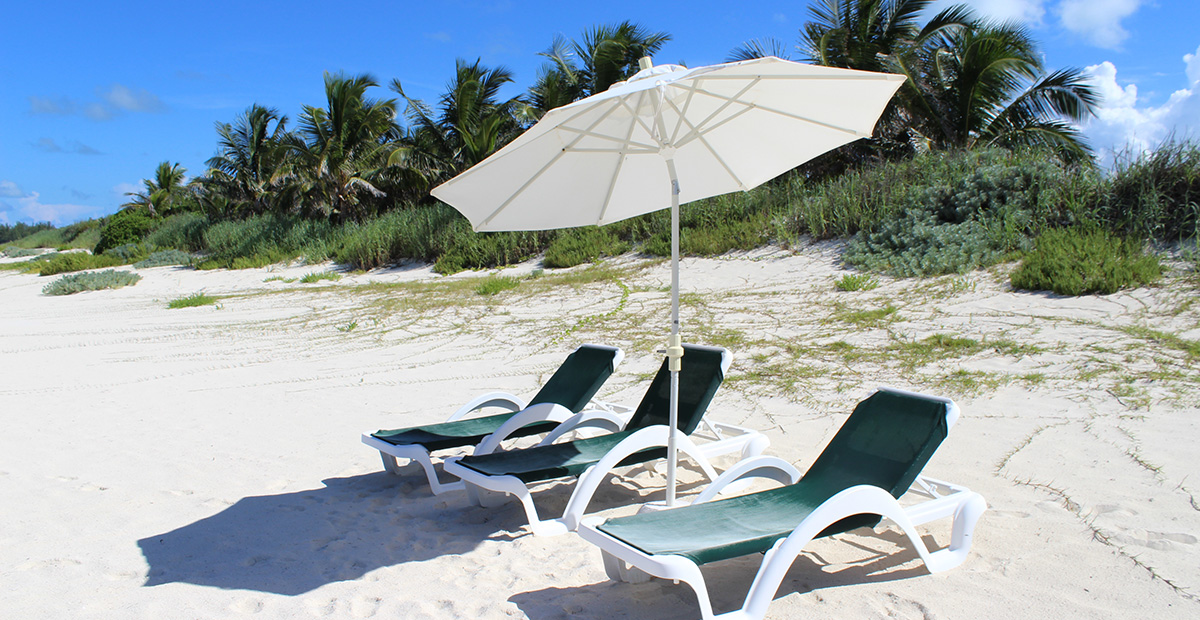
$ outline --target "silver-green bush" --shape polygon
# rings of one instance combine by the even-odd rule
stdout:
[[[110,270],[98,272],[77,273],[64,276],[45,286],[41,292],[45,295],[67,295],[91,290],[114,289],[133,284],[141,280],[141,276],[129,271]]]

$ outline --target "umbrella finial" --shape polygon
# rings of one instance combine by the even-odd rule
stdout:
[[[639,70],[644,70],[652,68],[653,64],[651,56],[644,56],[639,59],[638,64]]]

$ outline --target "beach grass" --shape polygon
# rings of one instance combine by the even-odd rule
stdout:
[[[172,300],[168,304],[168,309],[173,309],[211,305],[216,305],[219,300],[217,297],[211,296],[202,292],[198,292],[188,296]]]

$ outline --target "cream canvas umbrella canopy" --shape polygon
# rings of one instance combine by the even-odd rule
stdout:
[[[670,431],[668,435],[667,506],[673,505],[675,490],[675,442],[678,377],[683,352],[679,332],[679,205],[712,196],[750,189],[825,152],[871,134],[878,117],[904,80],[903,76],[806,65],[772,57],[689,69],[675,65],[652,66],[647,57],[636,75],[606,91],[550,111],[529,130],[485,160],[430,192],[462,212],[477,231],[543,230],[605,224],[670,207],[672,211],[672,295],[671,328],[667,349],[672,374]]]

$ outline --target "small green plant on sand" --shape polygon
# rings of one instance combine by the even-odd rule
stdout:
[[[277,275],[268,277],[263,280],[264,283],[274,282],[277,281],[287,283],[293,283],[297,281],[297,278],[286,278]]]
[[[336,329],[341,332],[347,333],[354,330],[358,325],[358,321],[356,320],[352,320],[345,325],[340,326],[336,326]]]
[[[208,305],[217,305],[218,298],[207,295],[203,292],[199,292],[189,296],[173,300],[168,303],[168,308],[173,309],[189,307],[194,307]]]
[[[504,276],[490,276],[486,278],[475,288],[475,292],[480,295],[494,295],[503,291],[516,288],[520,284],[520,280],[514,277]]]
[[[72,274],[64,276],[45,286],[41,292],[45,295],[67,295],[86,291],[106,289],[114,289],[134,284],[140,280],[141,276],[129,271],[111,270]]]
[[[835,287],[842,291],[867,291],[879,287],[879,280],[870,274],[847,274],[835,282]]]
[[[323,280],[338,281],[343,277],[339,274],[334,272],[311,272],[301,277],[299,281],[302,283],[315,283]]]
[[[1121,289],[1149,283],[1161,278],[1163,269],[1157,257],[1144,253],[1140,244],[1098,230],[1086,231],[1075,229],[1050,229],[1037,239],[1035,249],[1027,255],[1019,267],[1011,275],[1011,284],[1015,289],[1036,290],[1049,290],[1062,295],[1111,294]]]

